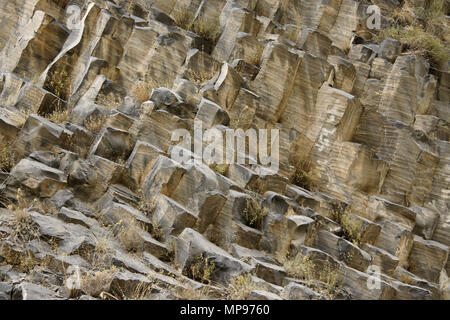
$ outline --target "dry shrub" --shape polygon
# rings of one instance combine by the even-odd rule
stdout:
[[[147,281],[141,281],[131,290],[133,291],[127,289],[125,293],[120,286],[115,286],[111,287],[111,292],[115,298],[115,300],[149,300],[149,296],[153,291],[153,281],[145,282]]]
[[[114,98],[109,97],[102,92],[101,92],[97,95],[95,103],[98,104],[107,108],[111,110],[114,109],[119,109],[122,103],[121,101],[115,101],[117,100],[113,97]]]
[[[201,254],[196,257],[193,260],[190,264],[185,270],[186,276],[196,281],[207,284],[211,283],[211,277],[214,272],[215,268],[215,264],[211,258],[203,256],[205,254]]]
[[[360,246],[362,237],[362,232],[363,225],[362,221],[356,219],[356,218],[352,219],[349,215],[345,214],[346,212],[345,206],[341,202],[336,204],[332,204],[331,209],[332,219],[336,222],[341,225],[343,233],[343,237],[357,246]]]
[[[38,239],[41,235],[39,226],[32,220],[30,214],[21,209],[17,209],[13,211],[14,216],[14,220],[10,225],[15,228],[12,233],[12,238],[15,242],[24,244],[34,239]]]
[[[361,221],[355,219],[351,219],[348,215],[342,215],[340,223],[343,229],[345,239],[351,242],[357,246],[360,246],[362,237],[362,235],[361,231],[363,226]]]
[[[156,207],[156,199],[149,200],[142,196],[140,201],[138,205],[138,209],[147,216],[153,215],[152,214]]]
[[[299,279],[309,280],[314,278],[315,266],[313,262],[309,256],[302,256],[298,254],[293,258],[289,258],[285,260],[283,264],[286,271],[289,275]]]
[[[3,143],[0,143],[0,171],[4,171],[9,172],[16,164],[18,160],[18,157],[16,153],[12,150],[12,146],[5,143],[6,142],[1,142]]]
[[[183,29],[188,30],[189,30],[192,24],[193,18],[194,20],[194,15],[189,11],[187,6],[184,6],[178,10],[174,12],[174,17],[173,17],[177,26]]]
[[[150,233],[155,240],[160,241],[165,241],[166,237],[166,229],[152,217],[152,226],[150,232]]]
[[[329,261],[325,261],[323,265],[319,266],[307,255],[298,254],[294,257],[286,258],[283,264],[287,274],[291,277],[299,279],[304,281],[306,286],[321,294],[328,299],[334,299],[340,292],[344,278],[339,269],[334,268]],[[319,285],[315,280],[317,280],[323,283],[323,285]]]
[[[291,183],[300,187],[311,191],[316,191],[317,187],[312,178],[312,165],[310,160],[302,160],[296,165],[296,169],[292,177],[291,178]]]
[[[218,21],[213,22],[209,21],[204,15],[201,15],[194,20],[194,15],[189,11],[187,6],[184,6],[174,13],[174,18],[176,25],[183,29],[191,31],[195,33],[204,39],[214,44],[220,34],[220,26]]]
[[[83,276],[81,280],[81,290],[87,294],[93,297],[99,297],[102,293],[110,291],[110,285],[112,280],[114,276],[118,271],[117,267],[112,266],[111,268],[89,273]]]
[[[400,279],[401,277],[401,282],[405,283],[409,285],[415,285],[416,281],[409,275],[406,273],[402,273]]]
[[[34,254],[30,250],[25,248],[21,251],[17,251],[11,248],[7,245],[3,244],[0,248],[1,255],[3,256],[8,264],[12,265],[20,272],[28,273],[32,270],[37,266],[41,265],[41,260],[36,258]]]
[[[190,30],[198,35],[204,39],[214,44],[215,44],[220,34],[220,26],[218,21],[213,22],[209,21],[208,20],[205,16],[202,15],[196,19],[193,23],[190,28]]]
[[[396,39],[401,42],[404,46],[413,51],[413,53],[422,54],[430,58],[437,66],[447,63],[450,57],[450,46],[444,39],[444,35],[446,31],[444,22],[445,20],[446,8],[445,0],[434,0],[424,7],[415,4],[410,0],[406,0],[402,6],[394,11],[392,17],[395,22],[391,27],[383,29],[374,39],[380,42],[388,37]]]
[[[184,289],[180,289],[173,293],[180,299],[183,300],[192,300],[196,301],[201,300],[212,300],[211,294],[211,290],[207,287],[206,286],[201,288],[201,289],[190,287],[192,286],[186,286],[188,287]]]
[[[244,300],[248,299],[249,296],[252,291],[258,289],[256,285],[247,274],[245,277],[244,275],[240,275],[240,276],[234,279],[233,280],[230,284],[229,288],[228,289],[228,298],[232,300]]]
[[[105,123],[107,118],[106,116],[102,114],[103,115],[97,115],[89,117],[84,123],[85,127],[91,132],[95,134],[99,133],[100,131],[103,127]]]
[[[65,121],[68,121],[70,114],[69,110],[65,109],[60,108],[62,107],[57,107],[52,113],[45,115],[45,118],[55,123],[59,124]]]
[[[214,75],[214,73],[209,73],[205,71],[200,71],[202,70],[197,71],[190,68],[189,68],[186,75],[187,79],[196,84],[200,86],[201,86],[205,85],[207,81],[211,79]]]
[[[114,250],[110,247],[109,243],[114,240],[114,235],[111,229],[108,229],[106,233],[99,238],[96,237],[95,245],[93,248],[91,245],[87,246],[82,246],[77,250],[77,254],[90,263],[94,270],[103,270],[107,269],[111,267],[111,257]]]
[[[51,71],[48,73],[45,85],[45,88],[61,99],[66,100],[68,99],[70,88],[70,78],[66,70],[63,69],[59,71]],[[55,103],[59,104],[55,107],[61,107],[61,100],[59,100]]]
[[[126,221],[121,220],[115,227],[117,236],[117,238],[122,245],[127,251],[132,252],[138,253],[143,250],[143,246],[142,239],[139,234],[141,228],[136,220],[133,218]]]
[[[228,166],[224,164],[217,164],[214,166],[214,170],[218,173],[222,175],[225,175],[226,171],[227,173]]]
[[[243,211],[243,215],[246,225],[250,227],[258,229],[261,228],[263,221],[264,218],[267,214],[268,213],[266,209],[261,206],[257,199],[252,197],[253,198],[250,198],[246,199],[246,205]]]
[[[14,230],[10,234],[9,239],[17,249],[13,249],[10,245],[3,244],[0,246],[1,254],[9,264],[13,265],[21,272],[29,272],[36,266],[41,265],[42,261],[35,256],[27,247],[27,244],[34,239],[40,239],[41,235],[40,228],[32,219],[29,213],[20,208],[15,208],[13,211],[13,219],[9,222],[9,226]]]

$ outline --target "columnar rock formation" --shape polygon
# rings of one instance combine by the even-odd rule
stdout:
[[[400,43],[390,38],[380,44],[370,43],[371,31],[366,25],[368,2],[352,0],[156,0],[152,1],[18,0],[0,2],[0,133],[3,162],[9,163],[0,174],[0,299],[187,298],[187,293],[214,298],[288,299],[448,299],[450,228],[449,199],[450,171],[450,74],[444,65],[439,71],[420,55],[402,52]],[[201,121],[204,129],[279,129],[279,171],[272,171],[259,164],[209,164],[192,161],[183,165],[171,158],[173,131],[181,128],[193,133],[195,121]],[[389,23],[389,13],[399,4],[397,0],[381,1],[383,28]]]

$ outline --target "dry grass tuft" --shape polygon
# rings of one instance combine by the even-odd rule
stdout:
[[[246,225],[253,228],[259,229],[263,226],[262,225],[264,218],[267,214],[268,213],[266,209],[261,206],[257,199],[253,198],[248,198],[250,199],[246,199],[246,205],[243,211],[244,218]]]
[[[192,69],[188,69],[187,74],[186,76],[188,80],[198,85],[198,86],[202,86],[206,84],[206,82],[212,78],[213,78],[214,74],[215,73],[210,73],[203,71],[197,71]]]
[[[206,286],[201,288],[202,289],[194,288],[193,288],[189,286],[185,289],[181,289],[174,292],[174,293],[179,299],[184,300],[191,300],[195,301],[202,300],[212,300],[211,294],[211,290],[207,287]]]
[[[340,204],[333,204],[331,208],[332,219],[336,222],[341,225],[343,232],[343,237],[357,246],[361,246],[362,235],[361,231],[363,227],[362,221],[356,219],[352,219],[349,215],[345,214],[346,210],[343,204],[339,203]]]
[[[117,109],[119,109],[122,103],[121,101],[117,101],[114,97],[107,96],[104,92],[100,92],[97,96],[95,102],[100,105],[105,107],[110,110]]]
[[[30,215],[26,212],[21,209],[17,209],[13,211],[14,215],[14,220],[12,223],[14,230],[11,235],[14,242],[25,244],[33,239],[38,239],[40,236],[40,229],[38,225],[34,223]]]
[[[215,264],[211,258],[203,256],[205,254],[201,254],[194,258],[189,266],[186,270],[186,276],[194,280],[208,285],[211,281],[211,276],[213,275],[215,268]]]
[[[362,235],[361,231],[363,226],[362,225],[362,221],[357,221],[359,220],[352,219],[347,215],[343,215],[340,223],[343,229],[344,234],[344,238],[351,242],[357,246],[359,247],[361,244]]]
[[[204,39],[214,44],[215,44],[220,34],[220,26],[218,21],[214,22],[208,21],[205,16],[201,15],[203,16],[198,17],[193,23],[191,27],[191,31],[195,33]]]
[[[222,175],[225,175],[227,171],[228,167],[227,165],[223,164],[217,164],[214,166],[214,170],[218,173]]]
[[[98,297],[102,295],[102,293],[109,292],[111,282],[114,276],[118,271],[117,267],[112,266],[111,268],[86,274],[81,280],[81,290],[87,294],[93,297]]]
[[[84,126],[90,131],[95,134],[99,133],[100,131],[103,127],[106,121],[107,117],[104,115],[95,115],[97,116],[92,116],[88,118],[88,119],[84,121]]]
[[[45,115],[45,118],[55,123],[59,124],[65,121],[68,121],[70,115],[70,111],[66,109],[62,109],[61,107],[57,107],[52,113]]]
[[[312,178],[312,165],[310,160],[302,160],[296,165],[296,169],[292,177],[291,178],[291,183],[300,187],[308,190],[313,191],[317,190],[317,187]]]
[[[69,96],[70,90],[70,77],[65,69],[58,71],[50,71],[47,76],[46,82],[44,86],[47,90],[51,92],[58,97],[63,100],[67,100]],[[61,107],[61,100],[58,100],[56,107]]]
[[[333,267],[331,263],[327,261],[321,266],[317,265],[309,256],[297,254],[295,257],[285,259],[284,263],[284,267],[288,275],[290,276],[304,281],[306,286],[321,294],[328,299],[334,299],[338,295],[341,290],[344,278],[340,270]],[[318,285],[315,280],[322,282],[323,286]]]
[[[183,6],[180,10],[174,12],[174,17],[173,17],[177,26],[183,29],[188,30],[189,30],[191,26],[194,19],[194,15],[189,11],[187,6]]]
[[[12,150],[12,146],[5,143],[6,142],[1,142],[3,143],[0,143],[0,171],[4,171],[9,172],[16,165],[18,161],[18,157],[16,153]]]
[[[136,220],[134,218],[126,221],[121,220],[115,227],[117,236],[117,238],[122,245],[127,251],[131,252],[138,253],[142,252],[143,248],[142,239],[139,235],[139,232],[141,228]]]
[[[247,274],[247,276],[240,275],[240,276],[232,281],[228,289],[228,298],[231,300],[244,300],[248,299],[249,296],[252,291],[258,289],[256,285]]]
[[[383,29],[374,39],[379,42],[390,37],[398,40],[408,49],[414,53],[421,54],[431,59],[431,62],[439,66],[447,63],[450,57],[450,45],[443,39],[446,32],[445,25],[445,0],[434,0],[424,7],[415,4],[410,0],[406,0],[402,6],[394,11],[392,17],[395,23],[389,28]]]
[[[201,15],[194,20],[194,15],[189,11],[187,6],[184,6],[174,13],[174,19],[177,26],[183,29],[191,31],[195,33],[204,39],[214,44],[217,40],[220,34],[220,25],[218,21],[213,22],[209,21],[204,15]]]

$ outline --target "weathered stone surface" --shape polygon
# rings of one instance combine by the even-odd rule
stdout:
[[[448,247],[432,240],[425,240],[418,236],[414,236],[414,239],[408,261],[409,265],[409,270],[420,277],[432,282],[438,283],[441,270],[446,265],[448,257],[449,249]]]
[[[253,290],[249,295],[249,300],[282,300],[282,298],[277,295],[266,291],[260,290]]]
[[[244,298],[261,300],[282,299],[449,299],[450,248],[449,180],[450,169],[450,64],[445,59],[449,22],[445,11],[435,20],[435,1],[411,1],[303,0],[148,0],[0,1],[0,208],[0,286],[0,299],[152,299],[231,298],[236,288],[245,287]],[[222,135],[226,152],[237,150],[236,136],[232,150],[227,135],[231,129],[243,129],[246,147],[223,163],[216,148],[214,162],[203,157],[212,147],[211,130]],[[94,291],[69,288],[78,267],[83,280],[105,277],[105,287]],[[414,41],[391,29],[398,25],[408,32],[417,28],[437,34],[441,42],[420,33]],[[381,30],[370,26],[378,19],[369,12],[379,5]],[[371,289],[374,268],[380,271],[381,286]],[[272,139],[264,158],[264,128]],[[382,38],[386,30],[396,38]],[[181,161],[175,154],[187,156]]]
[[[305,286],[292,282],[287,285],[284,288],[281,294],[281,297],[287,300],[316,300],[321,299],[321,295],[317,293]]]
[[[12,284],[7,283],[5,282],[1,282],[0,285],[0,300],[11,300],[11,295],[13,287]]]
[[[14,289],[12,296],[12,300],[62,300],[56,293],[42,286],[26,282],[23,282]]]
[[[34,193],[43,197],[52,197],[59,189],[63,188],[66,183],[66,175],[61,171],[48,166],[39,162],[28,159],[23,159],[12,169],[11,176],[15,179],[22,185],[30,190]]]

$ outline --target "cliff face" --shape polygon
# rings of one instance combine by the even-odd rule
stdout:
[[[447,61],[438,66],[419,53],[410,51],[391,37],[377,44],[372,39],[368,1],[342,0],[164,0],[144,1],[18,0],[0,2],[0,180],[0,299],[137,298],[338,299],[448,299],[450,227],[449,201],[450,167],[449,119],[450,81]],[[257,161],[202,162],[185,150],[191,160],[181,163],[174,158],[173,132],[190,133],[192,139],[183,145],[185,149],[209,146],[196,129],[198,125],[224,135],[231,129],[269,129],[272,167]],[[381,8],[381,30],[392,24],[391,13],[401,5],[396,0],[372,1]],[[262,149],[249,139],[246,144],[260,153]]]

